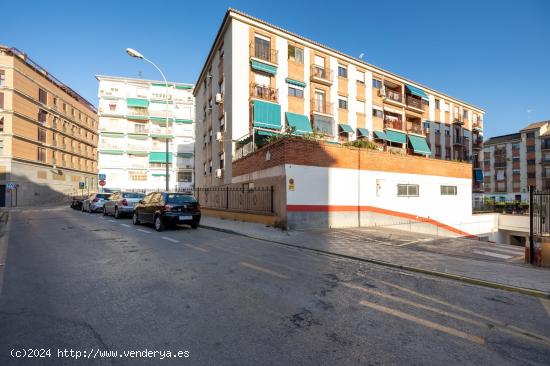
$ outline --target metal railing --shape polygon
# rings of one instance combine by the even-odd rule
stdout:
[[[407,95],[406,98],[406,104],[411,107],[418,109],[422,109],[422,104],[421,100],[413,97],[409,95]]]
[[[314,100],[311,107],[313,112],[321,113],[326,114],[332,114],[332,103],[325,102],[317,100]]]
[[[278,64],[278,51],[269,47],[256,44],[256,46],[253,42],[250,46],[250,53],[251,57],[254,57],[268,62],[274,64]]]
[[[272,186],[253,188],[221,187],[195,188],[193,194],[203,208],[219,209],[233,211],[254,213],[269,214],[274,213],[273,208],[274,190]]]
[[[251,83],[250,86],[250,94],[253,98],[257,98],[269,101],[277,102],[278,100],[278,89],[272,88],[268,86]]]
[[[311,68],[311,76],[316,78],[325,80],[333,82],[333,74],[332,70],[316,65],[312,65]]]
[[[402,96],[400,92],[397,92],[393,90],[389,89],[386,88],[386,99],[387,99],[398,102],[402,102]]]
[[[384,128],[390,128],[398,130],[402,130],[403,128],[403,124],[401,120],[395,120],[385,119],[384,122]]]

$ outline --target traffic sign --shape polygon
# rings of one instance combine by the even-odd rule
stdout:
[[[12,182],[8,183],[7,182],[6,189],[15,189],[19,188],[19,184],[17,183],[10,183]]]
[[[105,180],[100,180],[99,183],[100,186],[102,187],[106,185],[106,184]]]
[[[79,182],[79,189],[84,189],[85,187],[85,182]]]
[[[106,180],[106,174],[98,174],[99,181],[100,180],[104,180],[102,181]]]

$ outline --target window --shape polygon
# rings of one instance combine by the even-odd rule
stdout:
[[[527,177],[528,175],[528,178],[532,179],[536,178],[536,172],[528,172]]]
[[[364,114],[365,112],[365,102],[357,100],[356,103],[356,109],[357,113],[361,113]]]
[[[380,89],[381,87],[381,81],[377,79],[373,79],[373,88]]]
[[[436,146],[435,148],[435,152],[436,156],[441,156],[441,146]]]
[[[383,114],[382,110],[376,109],[373,108],[373,116],[379,118],[383,118]]]
[[[362,71],[357,71],[356,74],[356,81],[359,83],[364,84],[365,82],[365,73]]]
[[[440,187],[440,191],[441,195],[457,195],[457,186],[451,186],[443,185],[441,186]]]
[[[192,182],[192,172],[178,172],[177,174],[177,178],[178,182]]]
[[[4,130],[4,117],[0,117],[0,132],[3,132]]]
[[[438,110],[440,109],[440,101],[439,99],[435,99],[435,109],[439,109]]]
[[[0,70],[0,86],[5,86],[5,72],[4,70]]]
[[[468,119],[469,115],[469,114],[468,110],[463,110],[463,117],[464,119]]]
[[[47,92],[44,90],[40,88],[39,89],[39,102],[44,103],[42,104],[47,104]]]
[[[528,161],[527,159],[527,164],[530,165],[535,165],[535,159],[529,159]]]
[[[530,132],[526,133],[526,138],[527,138],[531,139],[535,137],[535,133],[533,132]]]
[[[348,103],[347,98],[343,98],[341,96],[338,100],[338,108],[343,109],[347,109],[348,107]]]
[[[513,163],[519,163],[520,161],[520,157],[513,157],[512,159]]]
[[[271,62],[276,60],[271,60],[270,38],[266,37],[257,34],[255,35],[254,46],[254,56],[263,60],[270,62]]]
[[[520,169],[513,169],[512,172],[514,176],[519,176],[520,174]]]
[[[45,110],[39,109],[38,116],[38,121],[42,123],[45,123],[47,120],[47,112]]]
[[[38,161],[42,162],[46,162],[46,149],[44,148],[39,147],[38,150],[38,155],[37,157]]]
[[[0,93],[0,109],[3,109],[4,107],[4,94],[2,93]]]
[[[338,68],[338,76],[343,78],[347,78],[347,67],[339,65]]]
[[[38,141],[41,142],[46,143],[46,130],[43,128],[38,128]]]
[[[397,196],[400,197],[418,197],[419,195],[419,186],[414,184],[398,184],[397,187]]]
[[[0,141],[0,155],[3,155],[4,142],[1,138]]]
[[[303,64],[303,50],[292,45],[288,45],[288,59],[294,61],[298,63]]]
[[[147,172],[145,171],[135,171],[129,170],[131,171],[128,171],[129,180],[132,181],[147,181]]]
[[[298,88],[294,86],[289,86],[288,89],[288,95],[291,96],[301,98],[305,97],[304,96],[304,90],[300,88]]]
[[[445,126],[445,136],[450,136],[450,128],[449,126]]]
[[[512,146],[512,150],[519,150],[520,148],[520,143],[513,143]]]
[[[526,151],[529,152],[535,152],[535,146],[533,145],[529,146],[527,146]]]

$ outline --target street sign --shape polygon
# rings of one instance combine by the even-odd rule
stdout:
[[[79,182],[79,189],[84,189],[85,187],[85,182]]]
[[[100,186],[102,187],[106,185],[106,184],[105,180],[100,180],[99,183]]]
[[[10,189],[10,190],[19,188],[19,184],[17,183],[10,183],[12,182],[8,183],[7,182],[6,189]]]
[[[106,180],[106,174],[98,174],[98,179],[103,181]]]

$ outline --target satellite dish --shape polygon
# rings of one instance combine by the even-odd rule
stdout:
[[[364,55],[364,53],[360,53],[359,58],[359,59],[363,59]]]

